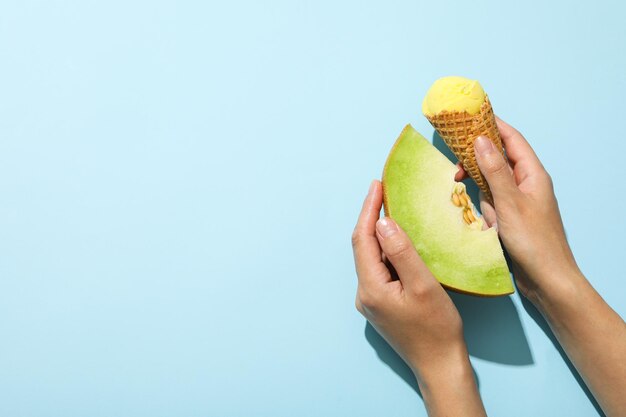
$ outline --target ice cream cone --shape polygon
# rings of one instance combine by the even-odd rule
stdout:
[[[480,171],[474,154],[474,142],[478,136],[485,136],[491,140],[504,156],[501,138],[496,123],[494,113],[487,95],[478,113],[473,115],[465,111],[442,111],[436,114],[426,116],[429,121],[458,159],[467,173],[484,193],[489,201],[493,201],[490,189],[486,180]]]

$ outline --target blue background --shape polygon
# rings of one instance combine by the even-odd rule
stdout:
[[[480,79],[499,115],[525,133],[553,177],[571,245],[584,272],[611,305],[625,316],[623,262],[625,228],[622,161],[626,150],[622,129],[626,92],[624,6],[619,1],[575,2],[375,2],[27,1],[3,1],[0,7],[0,416],[410,416],[426,414],[406,368],[356,311],[353,304],[356,285],[349,237],[371,178],[378,177],[393,141],[408,121],[430,139],[434,131],[420,114],[421,99],[434,79],[450,73]],[[492,416],[592,416],[597,412],[535,311],[516,295],[490,301],[455,295],[465,321],[468,344],[486,408]]]

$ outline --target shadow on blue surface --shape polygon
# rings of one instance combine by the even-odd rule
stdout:
[[[498,363],[521,366],[533,364],[533,358],[515,306],[509,297],[487,298],[481,298],[449,292],[451,297],[463,319],[465,336],[468,349],[471,356]],[[364,331],[366,340],[376,352],[379,359],[384,363],[401,378],[421,397],[420,391],[412,371],[399,356],[368,322]],[[474,372],[477,383],[480,387],[478,375]]]
[[[366,323],[364,332],[367,342],[370,344],[377,354],[378,358],[396,373],[401,378],[421,397],[423,396],[420,391],[416,380],[411,370],[399,356],[379,334],[368,321]]]
[[[376,352],[379,359],[395,372],[402,379],[422,398],[422,395],[416,380],[411,370],[401,358],[379,334],[368,321],[366,322],[365,331],[365,337],[368,342]],[[478,387],[480,387],[480,384],[478,376],[474,369],[472,368]]]
[[[510,297],[484,298],[448,292],[451,297],[463,319],[465,337],[469,353],[471,356],[492,362],[517,366],[531,365],[534,363],[530,348],[517,311]]]

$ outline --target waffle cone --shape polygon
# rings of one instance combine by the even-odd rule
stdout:
[[[462,164],[465,170],[483,192],[489,201],[493,201],[490,189],[486,180],[480,171],[474,154],[474,142],[478,136],[485,136],[491,140],[504,156],[501,138],[497,127],[493,110],[488,97],[485,97],[485,101],[481,107],[479,113],[472,115],[466,112],[452,112],[444,111],[432,116],[426,116],[429,121],[447,145]]]

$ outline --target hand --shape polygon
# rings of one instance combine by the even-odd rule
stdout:
[[[487,223],[497,226],[498,232],[514,263],[514,272],[519,289],[537,306],[567,354],[593,393],[607,416],[626,416],[626,398],[623,394],[626,383],[626,325],[619,315],[608,305],[585,278],[577,266],[567,241],[550,177],[523,136],[512,127],[498,119],[498,127],[505,145],[508,164],[489,140],[475,141],[477,162],[491,189],[494,200],[494,207],[481,200],[481,207]]]
[[[514,273],[519,290],[533,302],[542,297],[543,292],[552,291],[555,286],[567,285],[567,278],[579,273],[577,265],[567,242],[551,179],[528,143],[518,131],[501,120],[497,119],[498,128],[501,134],[508,159],[508,163],[488,139],[476,139],[475,146],[477,162],[491,189],[494,200],[494,205],[489,204],[485,199],[481,199],[481,210],[487,224],[496,227],[503,243],[514,263]]]
[[[430,415],[483,416],[484,411],[474,380],[463,335],[461,318],[450,298],[423,262],[409,238],[391,218],[379,218],[382,202],[382,187],[380,181],[373,181],[352,237],[352,241],[358,280],[356,307],[411,368],[415,374]],[[383,256],[387,259],[391,266],[384,261]]]
[[[409,365],[416,371],[434,362],[442,363],[465,349],[461,319],[450,298],[422,261],[407,235],[389,218],[378,219],[382,200],[382,188],[380,182],[374,181],[371,186],[352,238],[356,266],[359,282],[356,300],[356,307]],[[392,265],[391,270],[383,261],[383,253]]]

